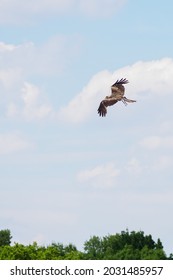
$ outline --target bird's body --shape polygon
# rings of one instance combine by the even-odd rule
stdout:
[[[123,79],[118,80],[111,86],[111,90],[112,94],[110,96],[106,96],[101,102],[98,109],[98,114],[103,117],[104,116],[106,116],[107,112],[107,107],[113,105],[119,101],[122,101],[126,106],[128,101],[129,104],[137,101],[128,99],[124,96],[125,90],[124,84],[127,84],[128,82],[128,80],[121,78]]]

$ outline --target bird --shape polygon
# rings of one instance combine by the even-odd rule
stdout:
[[[137,101],[135,100],[128,99],[124,96],[125,90],[124,84],[126,84],[130,82],[125,78],[121,78],[121,79],[116,81],[111,87],[111,94],[110,96],[106,96],[100,103],[98,110],[98,114],[103,117],[105,117],[107,113],[107,107],[113,105],[119,101],[122,101],[126,106],[127,104],[128,103],[133,103]]]

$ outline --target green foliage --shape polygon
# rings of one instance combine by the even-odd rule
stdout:
[[[1,230],[0,233],[0,246],[10,245],[11,243],[11,237],[12,239],[11,233],[9,229],[4,229],[6,230]]]
[[[103,258],[104,254],[103,245],[103,241],[101,240],[102,239],[96,236],[93,236],[93,237],[89,239],[91,240],[85,242],[84,247],[84,249],[86,253],[86,259],[98,259],[98,260]]]
[[[135,260],[140,259],[140,253],[139,249],[133,249],[135,248],[131,245],[128,245],[126,244],[123,249],[119,250],[118,252],[111,256],[111,259],[124,260]]]
[[[0,233],[0,240],[1,244],[0,249],[0,260],[68,260],[100,260],[104,259],[111,260],[158,260],[173,259],[173,253],[167,259],[167,257],[163,249],[163,246],[159,238],[156,243],[153,239],[151,235],[144,235],[143,231],[136,232],[134,231],[130,232],[130,234],[128,230],[120,232],[114,235],[109,235],[102,238],[94,236],[84,243],[84,252],[78,251],[76,247],[72,244],[65,246],[60,243],[53,243],[47,246],[40,246],[35,242],[32,244],[26,246],[21,244],[16,243],[12,246],[10,246],[11,240],[11,235],[9,230],[2,230]]]
[[[170,260],[173,260],[173,254],[171,253],[169,257],[166,259]]]
[[[34,242],[33,245],[31,245],[25,246],[21,244],[15,243],[14,246],[5,246],[2,248],[0,248],[0,259],[3,260],[24,260],[41,259],[37,257],[39,256],[39,251],[42,251],[40,246],[39,248],[36,242]]]
[[[6,245],[8,246],[0,247],[0,260],[64,260],[62,259],[75,260],[82,259],[82,253],[78,251],[74,245],[70,244],[67,246],[63,246],[62,244],[58,243],[53,243],[47,247],[43,246],[38,246],[36,242],[35,242],[31,245],[25,246],[21,244],[16,243],[12,246]]]
[[[120,233],[122,234],[109,235],[102,238],[95,236],[89,239],[91,240],[85,242],[84,247],[85,255],[84,253],[85,259],[105,259],[130,260],[159,259],[166,259],[166,256],[163,250],[163,246],[159,238],[156,244],[150,235],[145,236],[143,231],[136,232],[132,231],[131,233],[127,230]]]
[[[145,247],[141,250],[141,260],[163,260],[167,259],[165,252],[164,253],[163,249],[158,249],[156,248],[152,250],[153,249],[149,249],[147,246],[143,246]]]

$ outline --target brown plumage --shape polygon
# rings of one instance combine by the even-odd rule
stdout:
[[[111,86],[111,90],[112,94],[110,96],[106,96],[104,100],[102,100],[99,106],[98,110],[98,114],[103,117],[104,116],[106,116],[107,112],[107,107],[113,105],[119,101],[122,101],[126,106],[128,101],[129,104],[137,101],[128,99],[124,96],[125,90],[125,88],[123,84],[127,84],[129,80],[121,78],[123,79],[118,80]]]

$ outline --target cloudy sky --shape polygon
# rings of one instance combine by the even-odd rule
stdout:
[[[162,1],[114,0],[10,0],[6,1],[0,0],[0,159],[0,229],[10,229],[13,236],[13,242],[28,244],[34,241],[46,245],[52,242],[73,243],[81,250],[85,241],[94,235],[103,236],[120,232],[127,229],[137,231],[142,230],[147,234],[151,234],[155,240],[160,238],[168,254],[173,252],[173,224],[171,219],[173,210],[173,89],[173,20],[172,16],[173,4],[171,0]],[[99,103],[105,96],[110,94],[110,85],[122,77],[128,79],[130,83],[126,85],[126,97],[138,100],[136,103],[126,106],[121,102],[108,109],[107,118],[98,117],[97,110]]]

